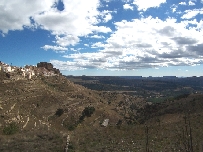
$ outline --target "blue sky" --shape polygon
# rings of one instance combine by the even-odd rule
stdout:
[[[33,1],[27,0],[18,0],[12,1],[0,0],[0,61],[10,64],[19,66],[30,65],[35,65],[39,62],[43,61],[50,62],[57,68],[59,68],[64,75],[102,75],[157,76],[164,76],[168,75],[179,76],[203,76],[203,0],[104,0],[88,0],[84,1],[80,0],[37,0]]]

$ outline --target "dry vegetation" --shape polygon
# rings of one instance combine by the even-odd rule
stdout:
[[[85,151],[92,152],[98,151],[102,152],[119,151],[151,151],[156,152],[161,151],[165,152],[174,151],[174,152],[181,151],[199,151],[203,141],[203,95],[194,94],[171,101],[149,105],[143,98],[135,98],[131,96],[112,92],[104,92],[94,91],[75,84],[62,76],[46,77],[37,77],[30,80],[11,80],[6,77],[5,73],[1,73],[0,86],[0,143],[1,141],[0,151],[49,151],[60,152],[64,151],[67,135],[70,135],[70,140],[69,151]],[[105,127],[100,126],[104,119],[109,119],[109,125]]]

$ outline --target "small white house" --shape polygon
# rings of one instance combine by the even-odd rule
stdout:
[[[11,66],[8,66],[7,68],[7,72],[11,72],[12,70]]]
[[[25,78],[25,72],[23,70],[22,76]]]
[[[31,79],[32,77],[32,73],[30,72],[28,72],[28,79]]]
[[[35,76],[35,73],[32,69],[31,74],[33,76]]]
[[[25,69],[23,68],[19,69],[23,72],[25,72]]]
[[[2,70],[5,72],[11,72],[12,71],[11,66],[7,65],[3,65],[5,66],[2,66]]]

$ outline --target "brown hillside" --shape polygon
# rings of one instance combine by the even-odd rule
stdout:
[[[34,77],[30,80],[24,79],[14,80],[7,77],[5,73],[1,73],[0,88],[0,143],[1,141],[0,151],[63,151],[66,144],[66,137],[70,134],[70,140],[69,151],[146,151],[146,140],[148,137],[148,146],[151,151],[186,151],[192,147],[187,145],[189,137],[185,135],[188,129],[192,130],[192,144],[194,151],[199,151],[203,137],[203,131],[202,127],[203,123],[203,95],[194,94],[158,104],[150,104],[146,102],[141,98],[137,98],[116,92],[104,92],[94,91],[73,83],[61,75],[55,76],[42,76]],[[109,123],[107,127],[102,127],[101,124],[105,119],[109,119]],[[146,125],[148,129],[148,134],[146,134]]]

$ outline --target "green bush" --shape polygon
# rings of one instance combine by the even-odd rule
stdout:
[[[90,106],[86,107],[85,107],[84,111],[83,109],[82,116],[92,117],[91,116],[95,110],[95,108],[93,107],[88,107]]]
[[[19,129],[16,123],[11,123],[3,129],[3,133],[7,135],[11,135],[16,133],[16,131],[17,133]]]
[[[82,112],[82,114],[79,118],[79,123],[81,123],[84,119],[86,117],[92,117],[90,116],[94,113],[95,109],[94,107],[88,107],[90,106],[86,107],[85,108]]]

